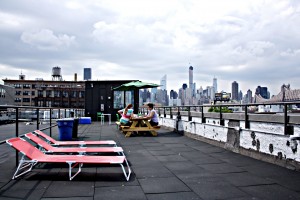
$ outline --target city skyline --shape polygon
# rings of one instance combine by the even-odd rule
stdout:
[[[191,82],[190,77],[193,77],[193,69],[191,72],[191,67],[192,69],[194,68],[191,65],[185,68],[188,68],[188,79],[184,82],[180,83],[178,83],[182,85],[177,89],[172,87],[167,84],[165,84],[169,82],[167,78],[167,74],[163,75],[163,77],[161,77],[159,81],[155,81],[152,83],[157,83],[161,85],[160,89],[164,90],[166,89],[169,93],[172,89],[173,90],[177,92],[182,88],[184,83],[189,89],[189,87]],[[217,76],[216,78],[214,75],[211,81],[211,84],[205,85],[198,85],[195,92],[200,89],[200,87],[203,89],[208,89],[206,88],[214,87],[214,84],[219,85]],[[48,80],[52,80],[49,78],[36,78],[38,77],[33,78],[29,77],[21,72],[17,77],[7,78],[13,80],[18,80],[22,75],[22,79],[31,80],[39,79]],[[249,88],[244,91],[245,90],[239,89],[238,89],[238,92],[242,91],[243,95],[247,94],[247,91],[250,90],[255,92],[255,90],[259,87],[263,87],[270,88],[266,85],[258,85],[253,88]],[[240,88],[239,81],[233,81],[227,84],[230,84],[230,88],[227,90],[222,89],[220,90],[217,89],[218,92],[224,92],[231,93],[232,96],[232,86],[233,82],[237,82],[239,88]],[[92,76],[91,75],[92,68],[82,68],[83,76],[81,76],[84,77],[84,75],[89,69],[88,73],[89,72],[88,76]],[[62,80],[70,81],[74,81],[75,76],[78,81],[85,81],[83,80],[78,80],[77,77],[77,73],[74,73],[72,79],[68,80],[64,79]],[[277,93],[271,93],[268,88],[268,90],[271,95],[277,95],[280,91]],[[53,75],[53,69],[52,69],[51,78]],[[193,82],[193,84],[197,85],[197,82]],[[58,67],[52,67],[55,68],[61,68],[57,66]],[[278,87],[281,88],[282,84]],[[93,79],[88,79],[91,80],[95,80]],[[292,88],[295,89],[299,89],[297,88]],[[1,80],[3,83],[2,79]],[[124,80],[126,79],[121,79]]]
[[[213,77],[218,77],[218,90],[230,91],[232,81],[238,81],[240,90],[244,93],[249,89],[254,91],[257,86],[268,87],[271,94],[278,94],[282,84],[290,84],[292,88],[300,88],[299,70],[300,56],[299,19],[300,2],[292,0],[247,0],[243,1],[231,0],[226,1],[214,0],[209,1],[199,0],[185,0],[145,1],[129,0],[125,2],[121,2],[114,0],[93,1],[67,0],[58,1],[46,0],[42,1],[4,0],[0,2],[0,52],[0,71],[0,79],[14,79],[22,72],[29,79],[42,78],[50,80],[52,67],[57,66],[61,67],[64,80],[74,80],[74,74],[78,74],[78,80],[84,80],[82,71],[85,66],[93,69],[93,80],[140,80],[159,84],[160,76],[168,74],[167,90],[173,89],[178,90],[184,82],[189,85],[186,67],[192,65],[194,73],[193,80],[197,87],[211,86]]]

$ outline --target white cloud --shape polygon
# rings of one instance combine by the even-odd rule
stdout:
[[[21,16],[17,14],[13,14],[5,12],[1,12],[0,10],[0,30],[5,31],[7,31],[13,29],[20,29],[32,23],[32,19],[28,18],[30,17]]]
[[[42,29],[42,30],[34,32],[24,32],[21,36],[21,40],[25,43],[29,44],[41,50],[57,50],[63,48],[68,47],[74,43],[75,41],[75,36],[68,36],[67,34],[63,34],[55,35],[52,30],[46,29]]]
[[[300,49],[296,49],[292,50],[293,49],[287,49],[287,50],[280,53],[281,56],[286,57],[292,57],[299,56],[300,54]]]

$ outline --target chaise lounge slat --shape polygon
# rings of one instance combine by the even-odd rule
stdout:
[[[58,141],[53,138],[49,136],[45,133],[39,130],[35,130],[34,133],[35,133],[41,137],[45,138],[51,145],[62,146],[67,146],[74,145],[78,146],[95,145],[112,145],[116,146],[116,142],[112,140],[108,140],[94,141]]]

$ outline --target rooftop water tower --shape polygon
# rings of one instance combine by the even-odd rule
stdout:
[[[19,80],[25,80],[25,75],[21,74],[20,76],[19,74]]]
[[[52,80],[55,81],[62,81],[61,70],[61,68],[57,66],[55,67],[53,67],[52,70]]]

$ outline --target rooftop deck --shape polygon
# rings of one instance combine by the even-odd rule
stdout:
[[[69,182],[66,165],[54,166],[49,164],[39,165],[31,172],[15,180],[10,180],[16,168],[15,163],[15,151],[6,144],[0,146],[0,199],[108,199],[171,199],[249,199],[300,199],[300,173],[284,168],[247,157],[177,134],[160,128],[158,137],[140,136],[127,138],[113,125],[101,125],[95,121],[91,125],[80,125],[78,131],[79,140],[115,140],[124,150],[133,172],[128,183],[125,179],[119,167],[105,166],[85,166],[80,174],[73,180]],[[53,130],[53,137],[57,139],[57,126]],[[20,127],[21,131],[30,129],[30,126]],[[5,125],[9,129],[14,130],[12,125]],[[33,125],[31,131],[35,130]]]

